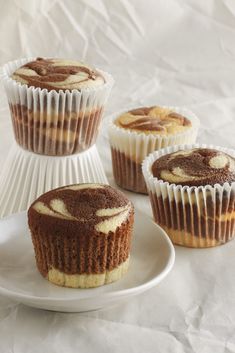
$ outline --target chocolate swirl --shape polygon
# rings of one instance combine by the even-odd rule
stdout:
[[[198,149],[186,150],[168,154],[161,157],[154,162],[152,166],[152,170],[153,176],[164,181],[178,185],[186,186],[203,186],[208,185],[223,184],[226,182],[230,183],[235,182],[235,159],[223,152],[212,149],[204,149],[200,148]]]
[[[145,118],[139,118],[129,123],[122,123],[122,126],[129,129],[139,130],[139,131],[143,130],[154,131],[163,131],[165,130],[164,127],[159,119],[155,118],[143,117]]]
[[[96,184],[79,184],[56,189],[44,194],[36,200],[34,204],[30,207],[29,214],[31,214],[35,212],[44,216],[49,217],[57,223],[61,220],[75,222],[87,232],[89,229],[95,231],[107,234],[111,231],[114,232],[127,218],[133,207],[129,200],[120,192],[106,185]]]
[[[177,133],[183,131],[188,128],[192,125],[189,119],[167,108],[163,108],[156,106],[151,107],[144,107],[132,110],[119,116],[115,121],[116,125],[125,129],[135,130],[137,132],[141,132],[161,134],[165,135],[168,134]]]
[[[60,91],[58,90],[70,90],[96,87],[102,85],[105,81],[102,75],[97,71],[85,65],[80,62],[63,59],[49,59],[37,58],[36,60],[25,64],[16,70],[11,77],[17,82],[31,86],[38,87],[43,89]]]

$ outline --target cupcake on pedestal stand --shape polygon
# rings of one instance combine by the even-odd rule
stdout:
[[[92,68],[78,61],[54,59],[30,58],[10,62],[3,67],[3,81],[8,99],[16,142],[12,146],[0,176],[0,217],[23,210],[25,210],[41,194],[56,187],[69,184],[86,182],[99,183],[108,183],[95,144],[101,121],[105,104],[113,84],[112,76],[100,70]]]

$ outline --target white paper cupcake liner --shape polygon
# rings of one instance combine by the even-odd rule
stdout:
[[[174,243],[190,247],[209,247],[222,244],[234,238],[235,236],[235,182],[229,183],[202,186],[196,187],[183,186],[167,183],[153,176],[151,169],[154,161],[164,155],[181,150],[188,150],[194,148],[210,148],[225,152],[235,158],[235,151],[231,149],[211,145],[199,144],[191,144],[185,145],[172,146],[152,153],[144,160],[142,168],[151,202],[154,219],[167,233]]]
[[[200,123],[198,118],[190,111],[184,108],[176,107],[163,107],[171,109],[175,112],[181,114],[189,119],[192,123],[192,127],[183,132],[166,136],[140,133],[133,131],[121,128],[114,124],[115,119],[124,112],[114,113],[109,119],[108,127],[109,133],[109,140],[112,154],[113,170],[115,179],[118,185],[122,187],[136,192],[147,193],[145,182],[142,173],[141,164],[144,158],[153,151],[161,149],[168,146],[180,144],[195,143]]]
[[[55,156],[72,154],[84,151],[95,143],[99,129],[104,107],[114,82],[111,75],[100,70],[96,70],[102,74],[106,81],[104,85],[94,88],[86,88],[81,90],[51,91],[44,89],[32,87],[18,83],[10,77],[15,70],[24,64],[36,58],[27,58],[7,63],[3,68],[3,81],[9,104],[11,113],[14,132],[17,143],[25,149],[36,153]]]
[[[35,199],[45,192],[61,186],[78,183],[101,183],[108,184],[96,146],[94,145],[87,151],[69,156],[57,157],[38,155],[24,150],[14,143],[7,157],[0,176],[0,217],[1,217],[27,209]]]

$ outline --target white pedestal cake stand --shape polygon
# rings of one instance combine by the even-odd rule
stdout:
[[[57,187],[75,183],[108,183],[96,146],[94,145],[85,152],[67,156],[56,157],[41,155],[25,151],[14,142],[3,166],[0,176],[0,217],[2,217],[27,209],[36,198],[43,193]]]

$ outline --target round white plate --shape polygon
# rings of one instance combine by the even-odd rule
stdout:
[[[26,212],[19,213],[6,218],[0,221],[0,294],[22,303],[33,307],[56,311],[75,312],[79,312],[99,309],[113,304],[127,297],[138,294],[156,285],[169,273],[173,266],[175,257],[174,247],[164,231],[149,218],[143,214],[136,211],[135,218],[135,222],[131,254],[131,258],[129,271],[122,279],[115,283],[92,289],[73,289],[60,287],[52,284],[42,277],[36,268],[33,248],[27,224],[27,217]]]

